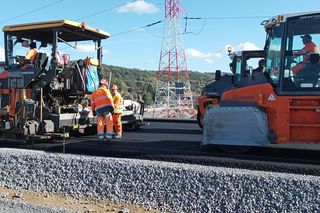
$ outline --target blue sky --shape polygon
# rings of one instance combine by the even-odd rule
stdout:
[[[147,25],[164,19],[164,0],[140,0],[136,1],[122,0],[76,0],[32,0],[28,1],[2,1],[2,11],[0,17],[1,27],[12,24],[63,19],[67,19],[80,22],[84,21],[89,25],[102,29],[110,33],[111,37],[103,42],[104,50],[103,64],[143,69],[154,70],[158,69],[162,38],[164,26],[164,22],[147,28],[140,28]],[[181,0],[182,7],[187,12],[181,15],[181,26],[184,31],[185,25],[184,17],[199,17],[204,18],[199,20],[188,20],[186,32],[183,37],[187,58],[188,69],[193,71],[210,72],[218,69],[228,72],[230,60],[227,55],[226,47],[230,45],[236,50],[263,48],[265,36],[264,30],[260,23],[272,16],[287,13],[319,10],[320,4],[319,0],[271,0],[267,1],[247,0],[235,1],[199,0]],[[80,57],[88,55],[93,46],[84,45],[79,45]],[[3,58],[3,37],[1,33],[0,38],[0,58]],[[66,53],[74,54],[72,49],[64,49]]]

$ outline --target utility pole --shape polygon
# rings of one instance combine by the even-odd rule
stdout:
[[[165,23],[162,44],[159,63],[159,67],[157,75],[157,82],[154,106],[153,107],[153,117],[174,118],[190,118],[194,116],[195,112],[193,108],[193,103],[190,84],[190,78],[187,66],[184,47],[183,46],[182,32],[180,22],[180,14],[182,11],[180,5],[180,0],[165,0]]]

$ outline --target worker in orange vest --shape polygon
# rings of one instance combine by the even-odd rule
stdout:
[[[25,60],[30,60],[28,61],[32,62],[34,61],[37,54],[38,54],[38,50],[36,48],[36,43],[32,42],[29,46],[30,48],[25,57]]]
[[[122,129],[121,116],[124,110],[123,101],[123,99],[118,91],[118,89],[117,85],[113,84],[111,88],[111,92],[113,97],[113,100],[115,109],[112,116],[114,128],[115,133],[114,138],[118,139],[122,137]]]
[[[303,56],[303,60],[299,63],[296,66],[292,67],[292,72],[295,74],[297,74],[300,70],[304,68],[306,63],[309,62],[310,62],[310,54],[313,54],[318,53],[318,49],[316,44],[313,41],[312,43],[312,38],[309,34],[305,34],[307,35],[301,36],[303,44],[305,45],[302,49],[294,54],[293,54],[291,58],[293,59],[301,55]]]
[[[113,98],[108,88],[108,81],[105,79],[101,79],[99,83],[99,88],[95,90],[92,94],[91,99],[91,109],[93,113],[93,115],[97,115],[97,130],[99,142],[103,142],[106,139],[107,142],[111,142],[111,141],[113,134],[113,127],[112,114],[114,110]],[[105,127],[106,125],[106,132],[104,131]]]

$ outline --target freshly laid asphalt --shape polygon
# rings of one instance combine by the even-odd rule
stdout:
[[[53,142],[36,142],[31,144],[24,142],[13,142],[9,140],[0,139],[0,147],[5,147],[27,149],[40,150],[53,152],[99,156],[124,158],[147,159],[162,161],[166,161],[214,166],[257,170],[281,172],[315,175],[320,176],[320,154],[316,151],[291,150],[264,148],[255,148],[247,154],[232,154],[222,152],[215,147],[211,147],[203,149],[200,145],[202,135],[200,130],[195,121],[185,120],[146,120],[144,125],[140,129],[124,131],[122,139],[114,139],[110,145],[106,143],[102,144],[98,142],[96,134],[75,136],[65,140],[57,140]]]

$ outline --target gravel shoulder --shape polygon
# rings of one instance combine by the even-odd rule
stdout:
[[[77,199],[89,197],[98,200],[107,200],[113,203],[124,203],[128,205],[141,206],[146,209],[156,209],[160,211],[179,212],[317,212],[320,208],[320,177],[313,176],[234,169],[176,163],[160,162],[145,160],[124,159],[67,155],[37,151],[6,149],[0,149],[0,184],[4,187],[15,189],[22,189],[35,192],[47,193],[51,196],[55,194],[65,195]]]
[[[21,200],[15,199],[17,200],[0,199],[0,210],[1,212],[10,213],[74,213],[74,212],[61,208],[57,208],[44,205],[35,205],[31,203],[26,202]]]

